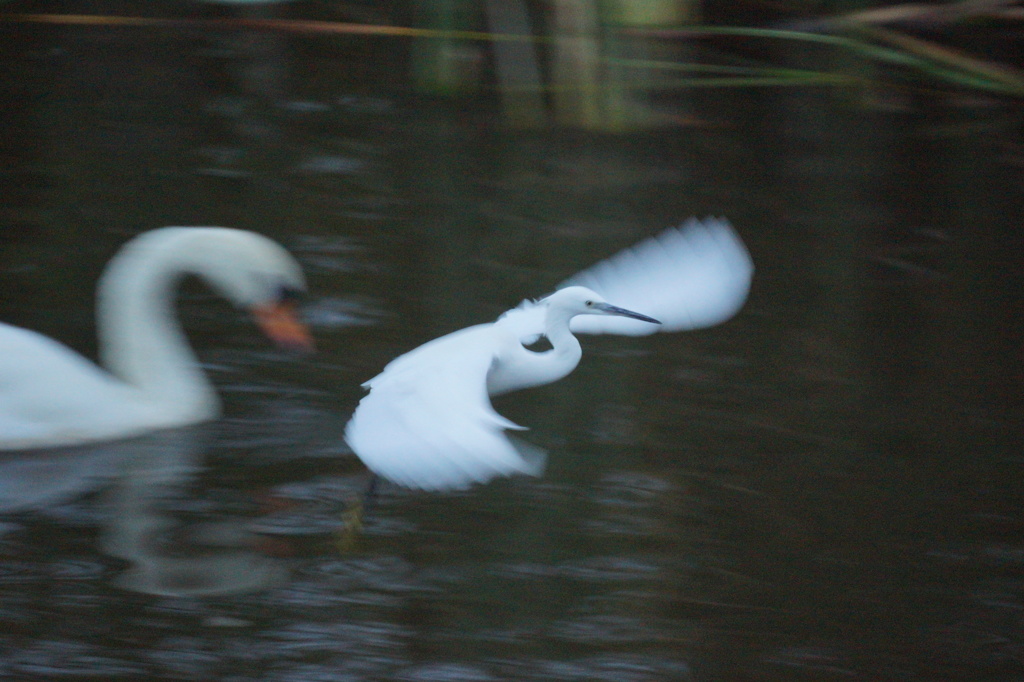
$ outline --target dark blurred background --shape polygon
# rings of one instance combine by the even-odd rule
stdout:
[[[273,236],[301,260],[311,283],[304,310],[320,345],[316,356],[296,358],[271,351],[244,316],[195,282],[182,289],[180,313],[193,345],[224,398],[226,417],[218,423],[126,443],[0,456],[0,672],[3,679],[410,680],[1019,680],[1024,674],[1024,514],[1021,182],[1024,177],[1024,77],[1019,60],[1024,7],[993,0],[925,4],[548,0],[245,3],[10,0],[0,6],[0,320],[40,331],[94,358],[93,288],[106,260],[133,234],[164,225],[226,224]],[[458,494],[427,495],[386,486],[355,543],[337,544],[344,514],[364,486],[364,471],[340,435],[368,380],[393,357],[435,336],[494,316],[593,262],[691,215],[726,215],[748,244],[757,268],[750,300],[736,318],[712,330],[647,338],[587,338],[579,370],[557,384],[500,398],[495,405],[550,454],[545,477],[502,480]]]

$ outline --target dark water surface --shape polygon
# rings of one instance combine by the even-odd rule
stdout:
[[[676,127],[632,135],[508,132],[490,107],[417,98],[409,91],[403,45],[380,39],[172,30],[3,26],[0,43],[6,104],[0,134],[0,316],[95,355],[92,289],[105,260],[133,233],[168,224],[225,224],[277,238],[301,259],[311,284],[307,313],[320,347],[315,357],[295,358],[272,351],[247,319],[197,284],[184,288],[180,310],[191,339],[225,399],[221,422],[112,445],[0,456],[0,678],[13,680],[116,679],[265,680],[1020,680],[1024,675],[1024,464],[1022,456],[1022,119],[1019,105],[888,98],[820,90],[698,91],[686,102]],[[386,487],[354,546],[337,546],[342,514],[364,485],[364,473],[339,436],[367,380],[392,357],[434,336],[495,315],[605,255],[692,215],[728,215],[747,242],[757,267],[751,300],[737,318],[713,330],[648,338],[589,338],[579,370],[556,385],[502,397],[496,406],[551,454],[544,478],[503,480],[459,494],[427,495]]]

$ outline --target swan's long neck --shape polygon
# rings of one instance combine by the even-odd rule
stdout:
[[[176,287],[184,272],[173,264],[174,253],[170,245],[140,238],[117,254],[111,261],[100,280],[97,295],[97,321],[101,359],[105,367],[124,382],[139,390],[147,401],[160,404],[166,411],[201,417],[217,414],[219,404],[213,388],[201,370],[176,318],[173,309]]]

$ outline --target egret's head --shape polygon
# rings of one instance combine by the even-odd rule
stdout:
[[[656,324],[662,324],[657,320],[645,315],[624,309],[611,304],[598,294],[590,289],[580,286],[571,286],[559,290],[544,299],[552,310],[563,311],[572,316],[585,314],[622,316]]]

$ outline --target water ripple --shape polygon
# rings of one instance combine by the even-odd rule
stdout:
[[[539,661],[534,663],[535,671],[528,677],[554,682],[570,681],[601,682],[660,682],[664,680],[672,680],[676,682],[686,682],[693,679],[692,669],[684,662],[660,657],[640,654],[609,653],[568,661]],[[523,677],[527,677],[520,669],[519,673]]]
[[[165,673],[193,679],[210,679],[220,658],[217,652],[210,650],[213,646],[210,642],[199,637],[171,636],[155,644],[148,654],[149,660]]]
[[[331,330],[362,326],[374,325],[385,316],[384,312],[365,301],[351,298],[329,297],[323,297],[303,307],[303,316],[307,322],[316,329],[322,330],[327,329]]]
[[[459,663],[431,663],[399,671],[394,679],[411,682],[487,682],[498,679],[493,675],[478,667]]]
[[[300,162],[296,169],[300,173],[334,175],[349,175],[357,173],[366,167],[366,162],[362,159],[336,155],[316,155],[307,158]]]
[[[343,526],[343,515],[347,500],[355,500],[361,493],[362,478],[350,477],[331,477],[288,483],[274,488],[270,496],[279,509],[263,516],[250,526],[254,531],[270,535],[311,535],[335,532]]]
[[[661,496],[672,492],[674,486],[663,478],[639,472],[629,471],[614,471],[603,476],[594,495],[595,502],[605,505],[632,508],[649,505]]]
[[[660,567],[645,560],[628,557],[606,556],[604,557],[595,557],[575,562],[571,562],[563,565],[560,572],[563,576],[575,579],[599,582],[626,581],[651,578],[660,572]]]
[[[285,645],[290,652],[305,653],[322,651],[329,652],[349,651],[356,652],[372,649],[392,650],[413,634],[409,629],[395,624],[379,621],[365,621],[358,623],[340,622],[318,623],[296,623],[274,633],[274,638]]]
[[[830,676],[857,677],[857,672],[850,667],[840,654],[827,648],[811,646],[803,647],[796,646],[783,649],[768,657],[765,661],[771,665],[794,669],[798,669],[812,672],[816,674],[826,674]]]
[[[330,577],[332,581],[332,589],[336,590],[361,588],[393,592],[405,592],[425,588],[415,577],[413,566],[398,556],[378,556],[376,557],[340,559],[320,562],[314,566],[305,568],[302,572],[306,574]]]
[[[89,580],[101,577],[106,572],[106,566],[98,560],[91,561],[82,559],[76,560],[64,560],[48,564],[47,571],[52,577],[63,580]]]
[[[108,679],[117,678],[140,679],[146,672],[139,664],[104,654],[100,648],[74,641],[64,640],[44,640],[35,641],[32,647],[15,656],[10,662],[10,667],[17,674],[29,674],[48,679],[59,677],[87,677],[95,679]]]
[[[0,586],[15,585],[39,579],[38,569],[38,565],[31,562],[27,562],[10,560],[0,561]]]
[[[661,567],[649,561],[633,557],[605,556],[582,559],[555,565],[531,562],[522,562],[500,565],[493,571],[502,577],[527,580],[538,580],[559,577],[567,579],[603,583],[621,582],[648,579],[661,573]]]
[[[558,638],[582,644],[593,645],[603,645],[626,644],[657,641],[662,630],[638,618],[607,614],[597,614],[590,616],[576,616],[569,620],[557,622],[552,626],[552,635]]]

